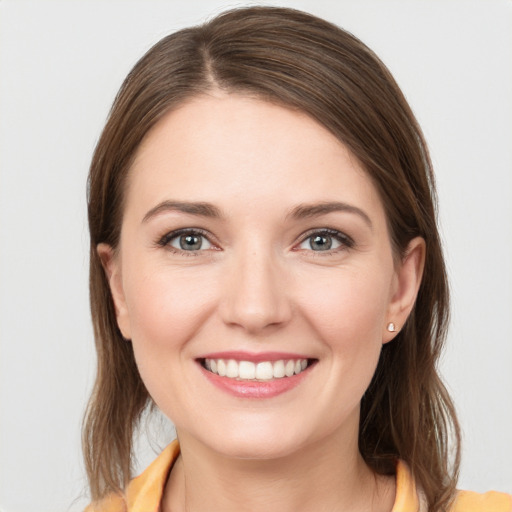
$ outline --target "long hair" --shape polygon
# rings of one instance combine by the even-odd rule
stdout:
[[[83,436],[85,462],[94,501],[111,491],[121,491],[131,476],[133,434],[142,413],[152,402],[137,370],[131,344],[123,339],[119,330],[109,286],[95,247],[102,242],[116,249],[119,242],[127,175],[138,146],[151,128],[167,113],[185,100],[215,88],[234,93],[248,94],[307,114],[333,133],[359,160],[377,188],[385,210],[395,257],[402,258],[410,240],[419,235],[426,240],[426,259],[424,273],[414,309],[400,333],[383,348],[374,377],[362,400],[358,447],[367,464],[378,474],[393,474],[397,458],[407,461],[417,482],[424,491],[431,512],[445,510],[454,495],[459,463],[459,429],[453,404],[435,368],[445,339],[449,313],[447,280],[436,220],[436,197],[432,167],[424,137],[411,110],[389,71],[370,49],[352,35],[328,22],[299,11],[272,7],[249,7],[226,12],[203,25],[182,30],[164,38],[146,53],[127,76],[117,96],[93,157],[88,184],[88,211],[90,231],[90,298],[98,361],[96,381],[85,418]]]

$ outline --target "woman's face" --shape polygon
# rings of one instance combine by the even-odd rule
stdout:
[[[382,203],[373,184],[351,153],[329,132],[306,115],[248,97],[215,92],[192,99],[162,119],[141,144],[129,175],[119,251],[115,255],[106,245],[98,248],[111,282],[121,333],[132,342],[140,374],[155,403],[175,424],[179,435],[230,457],[275,458],[333,437],[357,439],[360,400],[372,377],[383,344],[394,336],[385,329],[389,321],[401,326],[413,302],[421,272],[422,244],[413,245],[404,265],[395,266]]]

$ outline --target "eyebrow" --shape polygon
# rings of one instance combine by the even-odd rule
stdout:
[[[175,211],[203,217],[220,219],[224,217],[217,207],[210,203],[204,202],[187,202],[166,200],[160,203],[146,213],[142,221],[144,223],[148,221],[152,218],[164,212]]]
[[[190,202],[166,200],[160,203],[148,211],[141,222],[146,223],[152,218],[162,213],[175,211],[208,218],[219,219],[225,218],[219,208],[210,203],[204,202]],[[334,212],[345,212],[358,215],[372,229],[373,225],[369,216],[361,209],[355,206],[342,202],[321,202],[323,203],[305,204],[301,204],[295,207],[286,217],[298,220],[325,215]]]
[[[373,225],[371,220],[367,213],[366,213],[361,209],[355,206],[342,202],[321,202],[323,203],[309,204],[301,204],[294,208],[288,216],[291,216],[292,218],[297,220],[314,217],[325,215],[334,212],[344,212],[357,215],[372,229]]]

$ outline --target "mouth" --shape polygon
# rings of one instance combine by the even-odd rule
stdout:
[[[296,354],[275,353],[253,354],[235,352],[211,354],[196,360],[208,381],[221,390],[235,397],[246,399],[266,399],[280,395],[293,389],[306,379],[318,359],[309,358]]]
[[[292,354],[288,352],[266,352],[257,354],[248,352],[229,351],[206,354],[196,360],[203,374],[209,382],[222,391],[238,398],[249,399],[266,399],[276,397],[290,391],[298,386],[311,374],[314,367],[319,359],[309,358],[303,354]]]
[[[218,376],[241,381],[258,382],[266,382],[278,379],[289,378],[302,373],[315,363],[316,359],[298,358],[294,358],[263,361],[256,362],[248,360],[241,360],[225,358],[203,358],[198,360],[204,369]]]

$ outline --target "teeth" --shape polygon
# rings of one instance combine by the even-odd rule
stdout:
[[[295,362],[292,360],[288,360],[285,367],[285,374],[287,377],[291,377],[294,373],[295,367]]]
[[[308,363],[307,359],[293,360],[278,360],[273,362],[267,361],[256,363],[249,361],[243,361],[216,359],[204,359],[204,367],[211,372],[223,377],[244,380],[253,380],[264,381],[281,378],[290,377],[303,371],[308,367]]]
[[[247,361],[241,361],[238,366],[239,376],[241,379],[250,380],[255,379],[256,373],[256,367],[255,363]]]
[[[229,360],[226,367],[226,376],[230,378],[237,378],[239,375],[238,364],[233,360]]]
[[[226,365],[224,361],[225,360],[217,360],[217,372],[219,376],[226,376]]]
[[[285,376],[285,365],[284,361],[280,360],[274,363],[273,368],[273,374],[274,378],[281,378]]]
[[[256,365],[256,379],[261,380],[268,380],[272,379],[273,375],[273,367],[271,362],[261,362]]]

